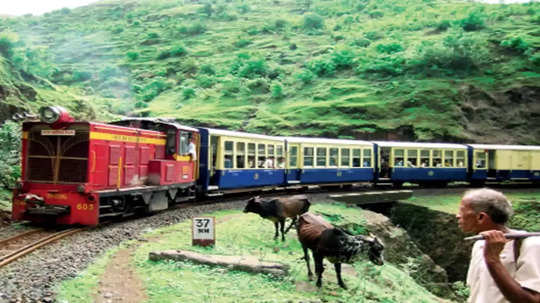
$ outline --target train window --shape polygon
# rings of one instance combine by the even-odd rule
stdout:
[[[406,166],[409,167],[417,167],[417,161],[418,151],[416,150],[407,150],[407,157]]]
[[[274,157],[275,155],[275,146],[270,144],[267,146],[268,150],[268,157]]]
[[[456,151],[456,166],[459,167],[465,167],[465,151]]]
[[[349,167],[350,163],[350,149],[344,149],[346,148],[342,149],[341,150],[341,166]]]
[[[255,168],[256,158],[256,148],[255,143],[248,143],[248,168]]]
[[[234,143],[231,141],[225,141],[224,146],[225,144],[224,153],[224,168],[233,168],[233,161]]]
[[[476,153],[475,151],[475,168],[486,168],[486,153],[481,151],[477,151]]]
[[[353,149],[352,154],[352,167],[361,167],[361,149]]]
[[[282,145],[278,145],[276,151],[278,158],[283,156],[283,147]]]
[[[290,149],[289,163],[289,167],[297,167],[297,166],[298,148],[295,146],[291,146]]]
[[[188,132],[182,132],[180,133],[179,142],[179,153],[180,155],[184,155],[189,154],[189,143],[190,133]]]
[[[444,167],[454,167],[454,151],[445,151],[444,154]]]
[[[397,167],[403,167],[404,165],[404,150],[402,149],[395,149],[394,152],[394,166]]]
[[[371,149],[364,149],[363,152],[363,167],[371,167]]]
[[[266,155],[266,148],[265,144],[258,144],[257,147],[258,154],[257,163],[257,167],[259,168],[263,168],[265,167]]]
[[[432,157],[433,164],[431,165],[434,167],[441,167],[442,165],[441,151],[439,150],[433,150],[432,153],[433,156]]]
[[[338,166],[338,162],[339,150],[338,148],[330,148],[329,151],[329,165],[332,166]]]
[[[430,163],[429,159],[430,157],[430,151],[428,150],[420,150],[420,166],[423,167],[427,167],[431,166]]]
[[[327,150],[328,149],[319,147],[318,149],[317,147],[317,166],[326,166],[327,164],[326,156],[327,154]]]
[[[313,166],[314,151],[314,148],[310,147],[305,147],[304,150],[304,166]]]
[[[236,145],[236,168],[245,168],[245,161],[246,159],[245,154],[246,156],[245,147],[245,143],[243,142],[237,142]]]
[[[175,152],[176,154],[176,130],[174,129],[170,129],[167,131],[166,144],[166,153],[170,155],[173,155]]]

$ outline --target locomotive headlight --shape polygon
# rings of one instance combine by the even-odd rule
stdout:
[[[56,107],[42,107],[39,112],[40,112],[40,117],[42,122],[52,124],[58,121],[61,115],[61,111]]]

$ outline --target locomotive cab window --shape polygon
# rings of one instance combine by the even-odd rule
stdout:
[[[179,141],[179,153],[180,155],[184,155],[189,154],[189,146],[191,134],[188,132],[180,132]]]
[[[168,155],[172,155],[176,153],[176,130],[174,129],[169,129],[168,131],[167,129],[166,146],[166,152]]]

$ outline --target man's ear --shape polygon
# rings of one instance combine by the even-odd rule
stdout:
[[[486,219],[490,217],[484,212],[481,212],[477,214],[477,220],[482,223],[485,222]]]

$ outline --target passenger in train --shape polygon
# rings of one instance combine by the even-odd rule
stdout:
[[[412,168],[416,167],[412,162],[408,160],[407,163],[407,167],[412,167]]]
[[[428,160],[426,159],[427,160],[422,160],[421,163],[421,167],[428,167],[429,165],[428,164]]]
[[[195,136],[191,135],[190,137],[190,141],[188,149],[188,153],[190,156],[190,160],[192,161],[196,161],[197,159]]]
[[[265,162],[265,167],[268,168],[275,168],[274,165],[274,157],[268,157]]]
[[[280,157],[279,156],[278,161],[277,167],[280,168],[285,168],[285,159],[284,157]]]

